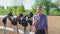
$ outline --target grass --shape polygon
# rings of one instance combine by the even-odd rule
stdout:
[[[58,15],[60,15],[60,12],[56,11],[58,10],[51,10],[53,9],[49,10],[49,14],[53,16]],[[5,15],[9,13],[10,12],[9,9],[0,9],[0,15]],[[32,10],[25,10],[27,11],[23,12],[26,16],[27,15],[32,11],[34,13]],[[18,15],[18,14],[22,12],[19,11],[16,11],[16,14],[15,14],[15,10],[12,10],[13,15]],[[44,9],[43,9],[43,14],[47,15],[46,14],[46,10]]]

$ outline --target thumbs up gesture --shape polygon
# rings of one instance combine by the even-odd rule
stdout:
[[[39,20],[39,16],[37,15],[36,14],[35,21]]]

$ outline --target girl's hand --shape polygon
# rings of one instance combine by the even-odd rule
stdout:
[[[35,20],[36,22],[40,17],[38,15],[36,15]]]
[[[48,34],[48,28],[46,28],[46,34]]]

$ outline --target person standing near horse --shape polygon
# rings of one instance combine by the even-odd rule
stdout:
[[[48,27],[47,16],[43,14],[42,13],[42,6],[37,6],[37,10],[35,15],[34,13],[33,20],[33,26],[35,26],[35,34],[48,34]]]

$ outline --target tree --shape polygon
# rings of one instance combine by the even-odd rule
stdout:
[[[20,5],[22,6],[17,6],[17,9],[16,10],[18,15],[21,11],[22,12],[24,13],[25,12],[24,5]]]
[[[55,1],[56,7],[59,13],[60,2],[60,0],[57,0]]]
[[[20,12],[25,12],[25,10],[24,5],[21,5],[20,10]]]
[[[35,6],[31,9],[34,9],[36,12],[35,8],[36,10],[37,5],[41,5],[41,6],[45,7],[46,11],[46,14],[49,15],[49,9],[51,8],[52,4],[51,0],[35,0],[35,4],[32,6]]]
[[[45,6],[47,15],[49,15],[49,9],[51,5],[51,1],[47,0],[45,1],[44,1],[43,5]]]
[[[10,11],[8,12],[12,12],[14,16],[15,14],[15,10],[14,6],[11,6],[6,8]]]
[[[58,12],[57,15],[59,15],[60,10],[59,6],[60,8],[60,0],[55,0],[54,4],[55,2],[55,7]]]
[[[55,0],[55,2],[54,3],[59,6],[60,6],[60,0]]]
[[[0,6],[1,9],[4,9],[4,6]]]
[[[4,9],[4,6],[2,6],[2,9]]]

